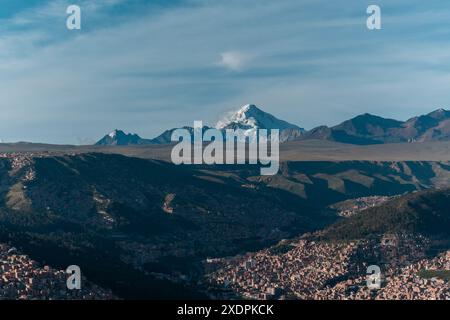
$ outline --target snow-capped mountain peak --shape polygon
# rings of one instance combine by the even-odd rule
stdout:
[[[236,111],[228,114],[216,124],[216,128],[220,130],[231,129],[239,129],[244,130],[246,136],[252,136],[259,129],[280,129],[280,141],[283,142],[296,139],[303,134],[305,130],[295,125],[279,119],[270,114],[265,112],[253,104],[246,104]]]
[[[108,136],[114,139],[117,135],[123,132],[123,131],[116,129],[115,130],[109,133]]]
[[[227,115],[221,120],[216,123],[216,128],[221,129],[237,129],[237,128],[245,130],[254,129],[277,129],[281,130],[290,129],[297,129],[301,131],[304,130],[299,127],[295,125],[279,119],[270,114],[263,111],[255,105],[251,104],[248,104],[243,106],[238,110]]]

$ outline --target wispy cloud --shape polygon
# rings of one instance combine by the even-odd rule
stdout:
[[[249,61],[250,59],[249,55],[244,54],[236,51],[226,51],[228,52],[221,53],[221,59],[219,63],[222,66],[233,71],[239,71],[243,69]]]

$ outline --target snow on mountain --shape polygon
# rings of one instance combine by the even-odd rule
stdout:
[[[295,125],[279,119],[270,114],[263,111],[254,105],[248,104],[242,107],[237,111],[229,114],[221,120],[216,123],[216,128],[220,129],[233,128],[237,126],[243,129],[259,128],[260,129],[277,129],[282,130],[290,128],[303,129]]]
[[[111,145],[135,145],[152,144],[151,140],[141,138],[138,134],[126,133],[121,130],[116,129],[110,133],[106,135],[95,144],[98,145],[104,145],[102,146]]]
[[[260,129],[280,129],[280,142],[284,142],[299,139],[331,140],[343,143],[364,145],[371,144],[438,141],[450,141],[450,110],[438,109],[428,114],[419,116],[403,121],[388,119],[366,113],[353,118],[333,127],[321,126],[306,132],[305,130],[295,125],[279,119],[270,114],[263,111],[254,105],[248,104],[236,111],[228,114],[214,126],[225,134],[225,129],[243,129],[246,136],[252,136]],[[172,132],[178,128],[173,128],[164,132],[154,139],[144,139],[136,134],[126,133],[120,130],[115,130],[105,136],[95,144],[100,145],[131,145],[164,144],[171,143]],[[193,134],[194,128],[187,126],[182,128]],[[204,126],[203,132],[210,127]]]
[[[295,125],[279,119],[270,114],[263,111],[254,105],[248,104],[242,107],[237,111],[226,115],[223,119],[218,121],[215,128],[222,130],[229,129],[240,129],[245,131],[245,135],[249,136],[259,129],[280,129],[280,141],[283,142],[293,140],[302,135],[305,130]]]
[[[290,141],[299,138],[304,134],[305,130],[295,125],[279,119],[270,114],[263,111],[254,105],[249,104],[242,107],[237,111],[229,114],[216,124],[216,128],[223,131],[226,129],[243,129],[246,136],[252,136],[259,129],[280,129],[280,142]],[[171,135],[176,128],[167,130],[157,137],[153,139],[146,139],[142,138],[136,134],[128,133],[117,129],[106,135],[95,144],[98,145],[133,145],[156,144],[164,144],[171,143]],[[188,130],[192,136],[194,128],[187,126],[181,128]],[[210,127],[204,126],[203,131],[207,130]]]

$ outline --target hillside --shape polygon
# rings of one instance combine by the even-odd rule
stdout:
[[[450,201],[450,189],[442,190],[430,190],[414,193],[398,198],[392,200],[376,207],[367,209],[360,213],[349,218],[336,223],[326,229],[319,235],[323,238],[336,240],[347,239],[363,239],[369,237],[376,237],[381,235],[390,233],[401,234],[418,234],[427,236],[431,238],[442,238],[450,241],[450,213],[449,209]]]
[[[280,173],[274,176],[260,176],[258,166],[200,166],[211,174],[231,176],[237,179],[242,179],[246,183],[265,186],[275,191],[280,189],[305,201],[312,207],[322,209],[330,204],[348,199],[377,195],[392,196],[432,187],[448,186],[450,179],[450,167],[447,162],[405,161],[285,161],[280,164]]]
[[[62,145],[57,153],[43,153],[35,152],[4,154],[0,159],[0,242],[15,246],[36,261],[61,269],[75,263],[79,265],[88,279],[95,279],[95,284],[110,289],[120,298],[199,298],[203,295],[191,286],[202,272],[201,261],[208,257],[222,257],[254,251],[276,244],[281,240],[324,229],[339,218],[325,208],[330,204],[348,199],[373,195],[397,195],[448,182],[449,165],[439,162],[313,161],[286,161],[282,163],[279,175],[267,177],[260,176],[258,167],[249,165],[223,166],[175,166],[167,162],[102,153],[68,153]],[[345,233],[351,235],[354,231],[352,225]]]
[[[213,175],[186,167],[177,167],[168,163],[126,157],[118,155],[88,154],[69,156],[29,156],[21,154],[0,159],[0,242],[10,243],[40,262],[44,261],[60,269],[76,262],[88,278],[95,279],[97,284],[110,288],[120,297],[137,298],[199,297],[195,292],[178,289],[176,284],[169,284],[155,278],[157,273],[169,278],[177,271],[189,276],[195,273],[200,259],[209,256],[223,256],[260,248],[275,243],[280,239],[316,229],[330,218],[320,216],[320,212],[310,210],[305,201],[282,190],[255,189],[249,186],[242,186],[242,181],[229,177]]]
[[[204,285],[212,297],[220,299],[233,298],[267,299],[267,288],[279,288],[269,294],[269,298],[311,300],[448,300],[450,296],[450,285],[448,281],[448,269],[450,265],[450,189],[417,192],[394,198],[339,221],[319,232],[305,234],[295,239],[281,241],[276,245],[266,249],[232,257],[226,257],[209,266],[204,277]],[[367,284],[368,266],[378,266],[382,276],[379,289],[369,288]],[[220,290],[226,283],[226,279],[233,279],[228,290]]]

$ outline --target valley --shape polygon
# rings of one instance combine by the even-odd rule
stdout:
[[[205,260],[259,253],[259,251],[276,246],[282,239],[296,239],[301,236],[314,235],[320,241],[342,242],[334,237],[344,227],[342,234],[352,235],[356,230],[367,230],[349,223],[363,221],[342,218],[332,204],[362,197],[393,197],[402,199],[431,188],[441,188],[448,184],[450,172],[448,161],[331,161],[282,160],[278,176],[260,176],[258,165],[177,166],[162,160],[147,159],[147,156],[133,157],[126,153],[135,149],[118,147],[112,151],[93,152],[82,147],[46,147],[45,153],[32,145],[31,151],[5,152],[0,159],[0,242],[16,247],[38,263],[61,270],[71,264],[78,264],[89,281],[112,292],[118,298],[163,299],[213,297],[203,279],[212,272],[205,269]],[[368,234],[355,234],[355,239],[362,239],[368,253],[373,243]],[[354,215],[354,219],[367,216],[363,212]],[[424,255],[406,260],[413,262]],[[389,227],[380,232],[393,232]],[[337,278],[345,269],[336,273]]]

